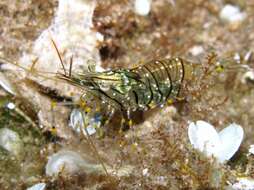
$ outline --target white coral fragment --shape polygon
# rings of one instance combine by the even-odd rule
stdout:
[[[45,30],[39,36],[34,43],[32,52],[33,56],[25,54],[21,59],[21,63],[30,67],[34,58],[39,58],[36,64],[36,69],[40,71],[52,72],[56,72],[60,70],[61,66],[60,67],[59,59],[54,48],[52,44],[52,39],[54,40],[61,55],[66,64],[66,68],[68,68],[69,60],[73,55],[73,68],[74,70],[86,67],[87,60],[91,59],[95,60],[96,64],[100,65],[100,58],[97,46],[98,41],[103,41],[103,35],[93,29],[92,18],[96,3],[95,1],[83,0],[59,0],[59,4],[57,9],[53,20],[51,25]],[[28,55],[32,58],[27,58]]]

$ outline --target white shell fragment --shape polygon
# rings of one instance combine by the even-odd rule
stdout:
[[[14,103],[10,102],[5,106],[9,109],[12,110],[16,107]]]
[[[49,159],[46,166],[46,175],[51,176],[57,175],[61,172],[62,173],[69,174],[73,174],[81,172],[89,173],[94,172],[99,172],[103,171],[101,165],[91,164],[89,163],[84,159],[77,153],[73,151],[66,150],[62,150],[52,155]]]
[[[40,183],[36,184],[26,189],[29,190],[46,190],[46,184],[44,183]]]
[[[135,4],[134,6],[136,15],[137,14],[143,16],[145,16],[149,14],[151,7],[151,0],[135,0]]]
[[[220,148],[218,153],[218,157],[220,161],[228,160],[236,153],[240,146],[244,136],[244,133],[242,127],[234,123],[232,124],[231,124],[227,127],[223,129],[223,130],[219,132],[220,144]]]
[[[248,72],[244,73],[241,79],[241,81],[243,84],[254,83],[254,71],[253,70],[249,70],[251,71],[246,71]]]
[[[0,85],[4,90],[13,95],[16,95],[16,91],[14,87],[4,74],[0,72]]]
[[[239,178],[237,183],[233,184],[232,187],[233,190],[253,190],[254,188],[254,180],[250,178]]]
[[[254,145],[252,145],[254,144],[250,145],[249,152],[250,154],[254,155]]]
[[[9,152],[15,155],[18,155],[20,153],[22,146],[22,142],[18,134],[14,131],[7,128],[4,128],[0,129],[0,146]]]
[[[197,121],[196,124],[193,121],[189,126],[188,131],[188,135],[191,143],[194,147],[194,148],[199,150],[202,152],[206,152],[208,156],[216,152],[218,145],[219,147],[220,140],[218,135],[216,131],[213,126],[206,122],[202,121]]]
[[[193,56],[197,56],[203,53],[204,52],[204,48],[200,45],[195,45],[197,46],[193,46],[189,51]]]
[[[212,155],[217,158],[219,162],[223,162],[230,159],[236,152],[240,146],[241,142],[242,142],[244,133],[242,127],[234,123],[223,129],[221,132],[217,133],[213,126],[208,123],[204,121],[197,121],[196,123],[192,122],[189,126],[188,129],[188,133],[189,139],[194,148],[199,150],[199,151],[203,152],[208,156],[212,156]]]
[[[84,124],[81,110],[76,108],[74,109],[73,109],[70,115],[70,120],[69,125],[75,132],[80,133],[80,129],[82,128],[82,131],[85,136],[87,131],[88,133],[88,135],[92,135],[96,133],[96,129],[95,129],[94,125],[90,125],[86,126],[86,128],[87,130],[84,129]],[[89,118],[85,116],[87,115],[83,114],[85,121],[89,120],[90,122],[90,118]]]
[[[104,72],[105,70],[105,69],[98,65],[96,65],[95,70],[97,72]]]
[[[148,168],[146,168],[142,170],[143,177],[144,176],[148,176],[149,175]]]
[[[247,16],[245,12],[241,12],[238,6],[233,6],[235,5],[226,4],[228,5],[225,5],[222,9],[220,13],[220,16],[221,20],[222,20],[229,23],[240,22],[242,22]]]

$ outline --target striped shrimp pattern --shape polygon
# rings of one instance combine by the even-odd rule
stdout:
[[[122,113],[122,121],[123,125],[129,125],[131,120],[130,117],[130,113],[136,111],[145,111],[157,107],[165,105],[168,102],[176,100],[178,97],[185,74],[185,61],[179,57],[162,60],[156,60],[128,69],[119,69],[100,72],[95,72],[94,70],[84,73],[73,73],[68,75],[59,73],[58,78],[62,79],[73,85],[76,85],[86,92],[81,98],[81,102],[85,102],[87,99],[87,94],[90,93],[104,104],[108,104],[113,113],[117,110]]]

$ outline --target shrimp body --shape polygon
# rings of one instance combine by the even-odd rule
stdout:
[[[178,97],[185,74],[184,67],[185,64],[183,59],[179,58],[173,58],[169,59],[152,61],[129,69],[121,69],[98,72],[92,71],[84,73],[73,73],[70,77],[63,74],[59,74],[58,77],[67,81],[71,84],[79,87],[85,91],[91,93],[104,103],[106,103],[115,110],[121,110],[124,119],[129,119],[130,112],[137,111],[145,111],[165,104],[169,100],[173,100]],[[86,97],[85,95],[81,97],[81,101],[86,101]]]

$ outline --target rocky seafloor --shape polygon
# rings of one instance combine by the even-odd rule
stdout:
[[[23,0],[19,1],[1,0],[0,5],[0,160],[0,189],[60,190],[103,189],[218,189],[254,189],[254,145],[254,62],[253,54],[254,48],[254,0],[194,0],[190,1],[178,0],[54,0]],[[114,113],[111,120],[107,122],[108,112],[112,112],[111,101],[108,106],[101,106],[100,97],[86,96],[86,104],[79,99],[86,91],[58,79],[56,73],[63,72],[59,54],[67,71],[72,61],[72,73],[89,73],[90,66],[97,70],[110,69],[131,68],[148,61],[169,59],[177,56],[189,62],[195,63],[193,76],[182,81],[180,93],[173,103],[169,101],[167,106],[133,114],[133,125],[127,130],[121,130],[121,118],[118,112]],[[54,47],[52,40],[56,43],[58,53]],[[84,118],[88,123],[83,124]]]

